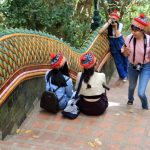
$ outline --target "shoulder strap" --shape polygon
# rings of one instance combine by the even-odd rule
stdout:
[[[69,76],[65,81],[67,82],[70,78]]]
[[[136,42],[136,38],[133,38],[133,49],[134,47],[133,56],[133,63],[134,65],[135,57],[135,52]]]
[[[145,33],[144,35],[144,51],[143,64],[144,64],[146,53],[147,43],[147,39]]]
[[[83,78],[83,74],[82,72],[79,82],[76,93],[74,97],[76,100],[78,98],[78,94],[80,90],[82,83]]]
[[[69,77],[65,80],[66,82],[67,85],[67,81],[71,78]],[[66,89],[65,92],[66,94]]]
[[[129,45],[132,39],[133,39],[133,35],[132,35],[129,41]]]
[[[53,89],[54,94],[60,87],[58,87],[54,90]],[[50,89],[51,87],[51,77],[49,83]],[[69,76],[65,81],[67,82],[70,78]]]
[[[134,37],[133,39],[133,35],[132,35],[129,41],[129,45],[130,45],[132,38],[133,40],[134,51],[133,54],[133,62],[134,64],[135,56],[135,47],[136,41]]]
[[[49,84],[50,90],[51,90],[55,93],[60,87],[58,87],[54,90],[51,89],[51,78],[50,76]]]

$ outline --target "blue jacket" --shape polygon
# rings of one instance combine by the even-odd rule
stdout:
[[[68,101],[71,97],[73,93],[73,83],[71,78],[67,76],[65,75],[63,75],[65,79],[67,82],[66,81],[67,86],[65,87],[60,87],[55,93],[57,96],[59,100],[63,95],[63,98],[59,101],[59,105],[60,109],[64,109],[66,106],[68,102]],[[50,79],[48,83],[47,81],[47,76],[49,72],[50,71],[47,71],[45,76],[46,90],[47,91],[49,91],[49,89],[53,89],[53,90],[57,89],[58,86],[51,83],[50,85]],[[67,79],[69,78],[69,80]]]

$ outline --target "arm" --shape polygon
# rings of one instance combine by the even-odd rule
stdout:
[[[66,91],[66,95],[69,97],[71,97],[73,93],[73,83],[71,77],[67,82]]]
[[[103,88],[107,89],[105,90],[110,90],[110,89],[106,83],[106,77],[104,73],[101,73],[101,77],[103,82],[102,84]]]
[[[125,42],[122,48],[121,47],[121,52],[122,52],[124,56],[128,57],[130,55],[131,51],[129,49],[129,44],[130,46],[129,42],[132,36],[133,35],[129,35],[129,37],[128,35],[126,39],[125,37]]]
[[[116,37],[120,37],[123,26],[123,24],[121,23],[119,23],[119,26],[117,30],[117,23],[114,23],[113,27],[114,26],[114,28],[113,28],[115,33]]]
[[[112,22],[112,19],[109,19],[107,23],[108,23],[109,26]]]
[[[123,55],[127,57],[129,56],[131,52],[130,52],[129,48],[125,45],[123,45],[122,50]]]

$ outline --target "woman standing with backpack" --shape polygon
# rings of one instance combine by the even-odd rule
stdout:
[[[51,58],[50,65],[52,70],[46,72],[45,78],[46,86],[46,91],[53,91],[56,95],[58,99],[59,103],[59,107],[60,109],[64,109],[66,106],[73,93],[73,84],[72,80],[69,75],[69,72],[67,63],[66,59],[62,53],[58,53],[60,54],[51,54]]]
[[[131,25],[131,33],[127,38],[125,42],[125,44],[127,45],[123,46],[122,51],[125,56],[128,56],[129,63],[128,70],[129,83],[128,94],[128,100],[127,104],[129,105],[133,105],[134,97],[134,93],[137,83],[138,78],[139,78],[138,93],[138,97],[139,95],[142,104],[142,108],[147,110],[148,108],[147,96],[145,94],[148,83],[150,79],[150,36],[146,34],[145,33],[145,29],[148,25],[148,21],[146,16],[143,14],[142,14],[138,17],[134,18],[134,19]]]

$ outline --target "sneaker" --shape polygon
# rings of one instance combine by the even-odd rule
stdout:
[[[127,103],[127,105],[133,105],[133,101],[130,101],[130,99]]]
[[[127,77],[126,77],[122,79],[123,82],[127,82]]]

